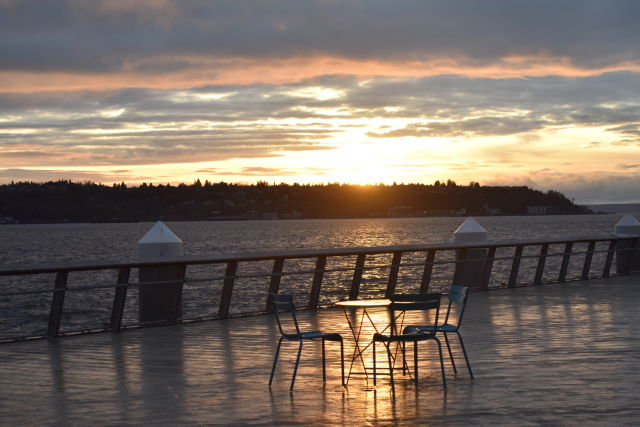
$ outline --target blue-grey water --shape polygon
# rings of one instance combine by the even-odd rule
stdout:
[[[453,241],[453,233],[465,219],[457,217],[437,218],[422,218],[343,219],[252,221],[166,222],[168,226],[183,240],[185,254],[221,254],[290,249],[312,249],[420,244],[449,242]],[[137,243],[154,223],[126,223],[92,224],[75,224],[0,225],[0,263],[35,263],[64,260],[137,257]],[[488,231],[488,240],[505,240],[599,236],[612,234],[621,215],[482,217],[475,218]]]
[[[466,218],[398,218],[391,219],[298,220],[206,222],[170,222],[166,224],[184,241],[184,251],[186,255],[224,254],[291,249],[313,249],[404,245],[451,242],[455,231]],[[0,264],[46,263],[50,261],[136,258],[137,243],[154,223],[117,223],[113,224],[68,224],[0,225]],[[475,218],[488,231],[488,240],[508,240],[607,236],[613,234],[621,215],[482,217]],[[35,289],[52,290],[54,277],[50,274],[35,277],[0,277],[0,337],[39,335],[45,333],[51,305],[51,293],[32,295],[6,295],[6,293]],[[108,325],[113,298],[113,288],[82,291],[83,287],[115,283],[112,271],[93,274],[70,273],[65,299],[61,331],[70,331],[101,328]],[[202,280],[184,284],[183,293],[183,318],[216,317],[219,304],[224,266],[197,266],[187,269],[187,277]],[[272,263],[264,262],[239,267],[238,274],[248,276],[263,273],[262,277],[237,279],[234,286],[231,313],[263,311]],[[352,277],[354,258],[329,259],[327,267],[336,271],[325,274],[320,302],[325,303],[347,297]],[[384,293],[390,258],[386,255],[368,257],[361,292],[367,297],[376,297]],[[305,277],[292,275],[283,277],[280,291],[294,294],[301,306],[307,301],[312,274]],[[403,267],[399,277],[398,290],[413,289],[420,282],[421,266]],[[452,264],[435,265],[431,282],[434,289],[444,289],[451,281]],[[131,287],[127,295],[124,322],[130,325],[137,323],[137,288]],[[491,286],[501,286],[507,280],[511,260],[495,261]],[[314,260],[285,261],[285,271],[314,270]],[[535,272],[536,259],[524,259],[520,269],[524,282]],[[552,280],[556,277],[559,258],[549,257],[545,279]],[[570,278],[580,274],[583,255],[573,257]],[[424,254],[408,254],[402,261],[407,264],[424,262]],[[443,252],[435,261],[452,261],[452,254]],[[525,254],[535,255],[539,249],[533,247],[525,249]],[[596,266],[602,256],[598,255],[593,258]],[[499,250],[497,256],[510,257]],[[132,281],[136,280],[137,272],[132,272]]]

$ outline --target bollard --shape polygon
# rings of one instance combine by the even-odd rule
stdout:
[[[148,266],[139,268],[139,282],[143,283],[154,282],[165,282],[170,281],[173,283],[143,284],[139,285],[139,321],[143,324],[175,323],[181,315],[181,298],[185,267],[180,265],[169,265],[165,266]],[[162,222],[158,221],[143,237],[138,243],[139,257],[143,260],[179,256],[183,256],[183,242]]]
[[[636,240],[635,250],[632,247],[634,240],[626,240],[622,241],[618,241],[616,245],[616,272],[619,274],[626,274],[640,270],[640,250],[638,250],[638,241]],[[640,222],[633,215],[627,214],[621,218],[615,227],[615,234],[620,237],[635,236],[640,236]]]
[[[484,284],[484,273],[487,255],[487,249],[481,248],[474,249],[456,250],[456,261],[463,261],[456,264],[454,276],[454,284],[474,288],[481,288]],[[458,229],[454,231],[454,241],[457,243],[467,243],[487,241],[487,231],[473,218],[469,216]]]

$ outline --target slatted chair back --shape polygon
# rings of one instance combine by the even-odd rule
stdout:
[[[280,333],[284,336],[300,336],[301,334],[299,326],[295,312],[296,310],[292,295],[286,295],[270,294],[270,299],[272,304],[273,310]],[[289,313],[292,318],[287,322],[280,313]]]
[[[456,285],[452,285],[447,296],[448,302],[447,311],[445,317],[444,324],[449,324],[458,328],[461,326],[462,321],[470,289],[467,287]]]
[[[393,320],[391,323],[392,327],[391,331],[392,335],[395,335],[395,320],[397,317],[397,312],[415,311],[417,310],[427,312],[434,310],[434,320],[436,325],[439,318],[439,313],[441,297],[441,293],[424,293],[422,294],[394,294],[390,296],[391,302],[389,306],[390,313]]]

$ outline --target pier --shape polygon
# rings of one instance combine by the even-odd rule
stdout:
[[[421,352],[421,377],[418,385],[398,374],[395,397],[386,378],[375,387],[362,378],[352,379],[347,388],[341,386],[336,350],[327,344],[328,371],[326,387],[322,385],[319,345],[306,344],[294,392],[288,390],[296,346],[284,348],[272,389],[267,384],[278,333],[271,314],[86,335],[0,344],[0,424],[5,425],[345,425],[374,425],[442,423],[452,425],[577,425],[631,425],[640,421],[639,395],[640,373],[640,310],[640,277],[630,276],[472,292],[462,330],[476,377],[472,382],[463,368],[455,376],[447,361],[448,390],[444,393],[434,352]],[[349,346],[349,331],[341,309],[332,307],[300,312],[302,321],[314,328],[343,333]]]

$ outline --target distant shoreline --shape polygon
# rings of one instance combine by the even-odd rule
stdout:
[[[585,205],[595,213],[627,214],[640,214],[640,203],[613,203],[611,204],[589,204]]]

